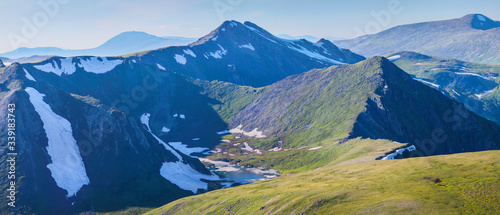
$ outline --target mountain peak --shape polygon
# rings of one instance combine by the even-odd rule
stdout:
[[[469,14],[465,16],[461,19],[465,19],[468,23],[469,22],[472,28],[480,30],[488,30],[494,28],[500,27],[500,22],[496,21],[493,20],[486,16],[482,14]]]

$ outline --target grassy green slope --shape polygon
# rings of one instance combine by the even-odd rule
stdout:
[[[307,214],[376,214],[380,213],[435,214],[500,214],[500,162],[499,151],[481,152],[430,157],[426,157],[387,161],[376,161],[338,164],[334,164],[303,173],[283,176],[274,180],[215,191],[208,193],[178,200],[146,214]]]
[[[385,56],[388,57],[398,55],[402,56],[393,63],[414,77],[439,85],[439,90],[449,97],[466,105],[468,109],[484,117],[500,124],[500,89],[498,86],[500,83],[500,65],[492,65],[472,63],[453,59],[434,57],[412,52],[394,52]],[[489,79],[489,80],[475,76],[467,75],[460,75],[460,73],[470,73],[477,74]],[[490,93],[482,93],[491,89],[495,89]]]

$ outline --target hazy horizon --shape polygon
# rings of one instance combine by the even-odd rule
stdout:
[[[208,1],[196,0],[187,1],[173,0],[166,1],[154,0],[143,2],[129,0],[119,1],[106,0],[102,1],[92,0],[81,2],[70,0],[31,0],[25,3],[10,1],[0,3],[0,18],[9,21],[3,23],[0,33],[4,37],[0,41],[0,53],[8,52],[20,47],[56,47],[68,49],[83,49],[97,47],[118,34],[128,31],[139,31],[158,36],[177,36],[195,38],[202,37],[217,27],[225,20],[250,21],[264,28],[274,34],[286,34],[294,36],[309,35],[320,38],[325,37],[337,37],[352,38],[365,34],[378,32],[398,25],[430,21],[458,18],[471,13],[481,13],[495,20],[500,20],[500,14],[495,13],[500,7],[500,1],[488,0],[469,2],[464,0],[454,1],[445,1],[379,0],[373,1],[363,0],[352,2],[319,0],[314,2],[276,0],[272,1],[254,0],[212,0]]]

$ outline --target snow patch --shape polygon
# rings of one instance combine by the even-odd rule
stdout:
[[[41,71],[49,73],[51,72],[55,74],[60,76],[63,74],[70,75],[76,72],[76,67],[74,63],[72,58],[60,58],[61,62],[59,66],[56,61],[52,61],[45,63],[47,64],[39,65],[34,65],[33,67]]]
[[[478,94],[476,94],[474,95],[480,99],[483,97],[488,95],[494,91],[494,89],[486,91],[483,91],[485,92]]]
[[[161,131],[161,132],[166,133],[170,132],[170,129],[166,127],[163,127]]]
[[[163,177],[172,183],[176,185],[181,189],[190,191],[196,194],[196,192],[200,189],[208,190],[208,183],[201,181],[202,179],[207,180],[219,180],[220,178],[214,174],[208,175],[203,174],[199,172],[194,169],[189,165],[181,162],[165,162],[160,169],[160,173],[162,177]]]
[[[190,155],[194,153],[201,153],[205,151],[210,150],[209,148],[198,147],[188,148],[188,146],[187,145],[182,143],[183,142],[169,142],[169,145],[176,149],[182,153],[188,155]]]
[[[251,43],[248,44],[240,45],[239,48],[244,48],[249,49],[253,51],[255,51],[255,49]]]
[[[180,114],[179,116],[181,119],[185,119],[185,115],[184,114]]]
[[[25,77],[29,80],[36,82],[36,81],[24,67],[23,69],[25,73]]]
[[[264,133],[262,131],[258,131],[258,128],[256,128],[250,132],[246,132],[242,130],[243,125],[239,125],[238,127],[230,130],[229,132],[232,133],[240,133],[244,135],[250,137],[263,138],[267,137],[266,136],[262,134]]]
[[[159,69],[162,70],[166,71],[166,68],[161,65],[157,63],[158,64],[156,64]]]
[[[282,149],[284,148],[276,147],[274,148],[273,148],[267,151],[273,152],[276,152],[284,150]]]
[[[345,64],[345,63],[335,60],[331,59],[320,54],[316,52],[312,52],[301,46],[293,43],[292,42],[288,42],[288,46],[289,48],[305,55],[311,58],[317,59],[322,61],[326,61],[331,63],[334,64]],[[296,46],[298,47],[295,47]]]
[[[177,62],[178,63],[182,65],[185,65],[187,61],[187,59],[182,55],[177,54],[175,55],[174,56],[174,57]]]
[[[433,86],[437,88],[440,88],[440,85],[435,84],[431,82],[426,81],[422,79],[417,78],[413,78],[413,79],[429,85]]]
[[[391,62],[393,62],[401,58],[401,55],[396,55],[386,58]]]
[[[217,45],[219,46],[221,50],[219,50],[215,52],[210,52],[209,55],[216,59],[222,59],[222,56],[227,54],[227,50],[225,50],[221,45]]]
[[[62,188],[68,192],[67,197],[75,196],[83,185],[89,185],[90,181],[87,175],[84,163],[80,154],[79,148],[75,139],[74,139],[71,125],[69,121],[53,112],[50,106],[43,101],[44,94],[39,93],[36,89],[29,87],[24,90],[29,94],[29,99],[36,111],[39,115],[43,123],[43,127],[47,136],[48,141],[47,152],[50,157],[51,163],[47,165],[47,166],[58,187]]]
[[[244,147],[241,147],[242,150],[250,152],[254,152],[254,149],[251,147],[249,145],[246,141],[244,144]]]
[[[175,151],[172,147],[164,142],[159,138],[155,135],[153,134],[149,128],[149,122],[150,114],[148,113],[146,113],[141,116],[141,122],[147,126],[148,130],[149,133],[161,144],[169,151],[180,161],[182,161],[183,160],[181,155]]]
[[[218,38],[218,36],[216,36],[211,39],[212,41],[216,41]]]
[[[196,58],[196,54],[191,50],[190,49],[187,49],[183,50],[184,53],[193,57]]]
[[[413,145],[411,146],[397,150],[393,153],[386,156],[381,159],[382,160],[390,160],[394,159],[397,155],[402,155],[404,151],[409,150],[407,151],[411,152],[416,150],[416,147]]]
[[[149,124],[150,114],[148,113],[144,113],[146,114],[143,114],[140,118],[141,123],[145,125],[146,125],[147,128],[150,133],[151,131],[151,130],[149,126]]]
[[[97,74],[101,74],[106,73],[112,70],[117,66],[123,63],[123,60],[118,59],[114,60],[108,60],[108,58],[95,57],[91,57],[88,59],[80,59],[78,66],[84,69],[85,71]]]
[[[223,135],[232,133],[228,130],[223,130],[225,131],[220,131],[216,133],[219,135]]]

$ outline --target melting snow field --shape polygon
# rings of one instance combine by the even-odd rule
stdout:
[[[141,123],[143,123],[148,128],[148,132],[161,144],[169,151],[176,156],[178,160],[182,161],[182,156],[178,153],[172,148],[171,149],[170,145],[169,145],[162,141],[162,140],[152,133],[149,127],[149,123],[150,115],[149,113],[145,113],[140,117]]]
[[[194,169],[188,164],[184,164],[183,161],[182,156],[178,153],[168,144],[164,142],[149,130],[150,113],[145,113],[140,118],[141,122],[147,126],[150,134],[161,144],[164,145],[165,148],[176,156],[179,161],[175,162],[164,162],[160,169],[160,173],[162,177],[163,177],[183,190],[187,190],[196,193],[198,189],[208,189],[208,183],[201,181],[201,179],[210,180],[219,180],[219,177],[213,174],[209,175],[203,174]],[[182,142],[180,147],[178,143],[172,143],[182,149]],[[185,150],[188,150],[187,146]]]
[[[263,138],[267,137],[266,136],[262,134],[264,133],[262,131],[258,131],[258,128],[256,128],[250,132],[246,132],[242,130],[243,125],[239,125],[238,127],[230,130],[229,132],[232,133],[239,133],[249,137]]]
[[[47,152],[51,159],[52,163],[48,164],[47,167],[51,172],[51,174],[58,186],[68,192],[67,197],[75,196],[82,186],[90,184],[82,158],[80,154],[79,148],[73,136],[71,125],[69,121],[53,112],[50,106],[43,101],[44,94],[39,93],[36,89],[29,87],[24,90],[29,94],[29,99],[35,108],[35,110],[39,115],[43,123],[43,127],[47,136],[48,141]]]
[[[205,182],[201,181],[201,179],[210,180],[219,180],[220,178],[214,174],[210,175],[206,175],[199,172],[194,169],[189,165],[181,162],[165,162],[160,169],[160,173],[164,178],[178,186],[181,189],[190,191],[196,194],[198,189],[202,189],[207,190],[209,185]]]
[[[242,184],[245,184],[257,181],[269,179],[277,177],[280,175],[277,170],[271,169],[267,170],[260,168],[249,168],[235,164],[230,164],[229,162],[219,161],[215,161],[203,158],[198,159],[203,162],[208,163],[214,164],[215,168],[212,168],[211,171],[221,176],[221,178]],[[230,183],[231,185],[234,183]]]
[[[80,61],[79,66],[85,70],[85,71],[93,73],[100,74],[106,73],[112,70],[117,66],[123,63],[123,60],[118,59],[114,60],[108,60],[108,58],[94,57],[90,57],[90,59],[80,59]]]
[[[51,72],[55,74],[60,76],[63,74],[70,75],[76,72],[76,67],[74,63],[73,62],[73,58],[62,58],[60,59],[61,63],[60,65],[58,64],[53,60],[42,65],[34,65],[33,67],[41,71],[49,73]]]
[[[407,151],[411,152],[416,150],[416,147],[413,145],[405,148],[400,149],[393,153],[388,155],[387,156],[382,158],[381,160],[391,160],[398,155],[402,155],[404,151],[409,150]]]
[[[25,73],[26,78],[32,81],[36,82],[36,81],[24,67],[23,69]]]
[[[318,59],[318,60],[330,62],[330,63],[339,65],[340,64],[345,64],[345,63],[335,60],[332,59],[315,52],[312,52],[301,46],[296,44],[293,42],[285,41],[288,42],[288,47],[291,49],[301,53],[310,57],[311,58]],[[295,47],[296,46],[298,47]]]
[[[201,153],[205,151],[210,150],[209,148],[198,147],[188,148],[188,146],[187,145],[182,143],[183,142],[169,142],[169,146],[170,145],[182,153],[188,155],[190,155],[194,153]]]
[[[182,64],[180,65],[185,65],[187,62],[187,60],[183,55],[175,54],[174,57],[177,63]]]

